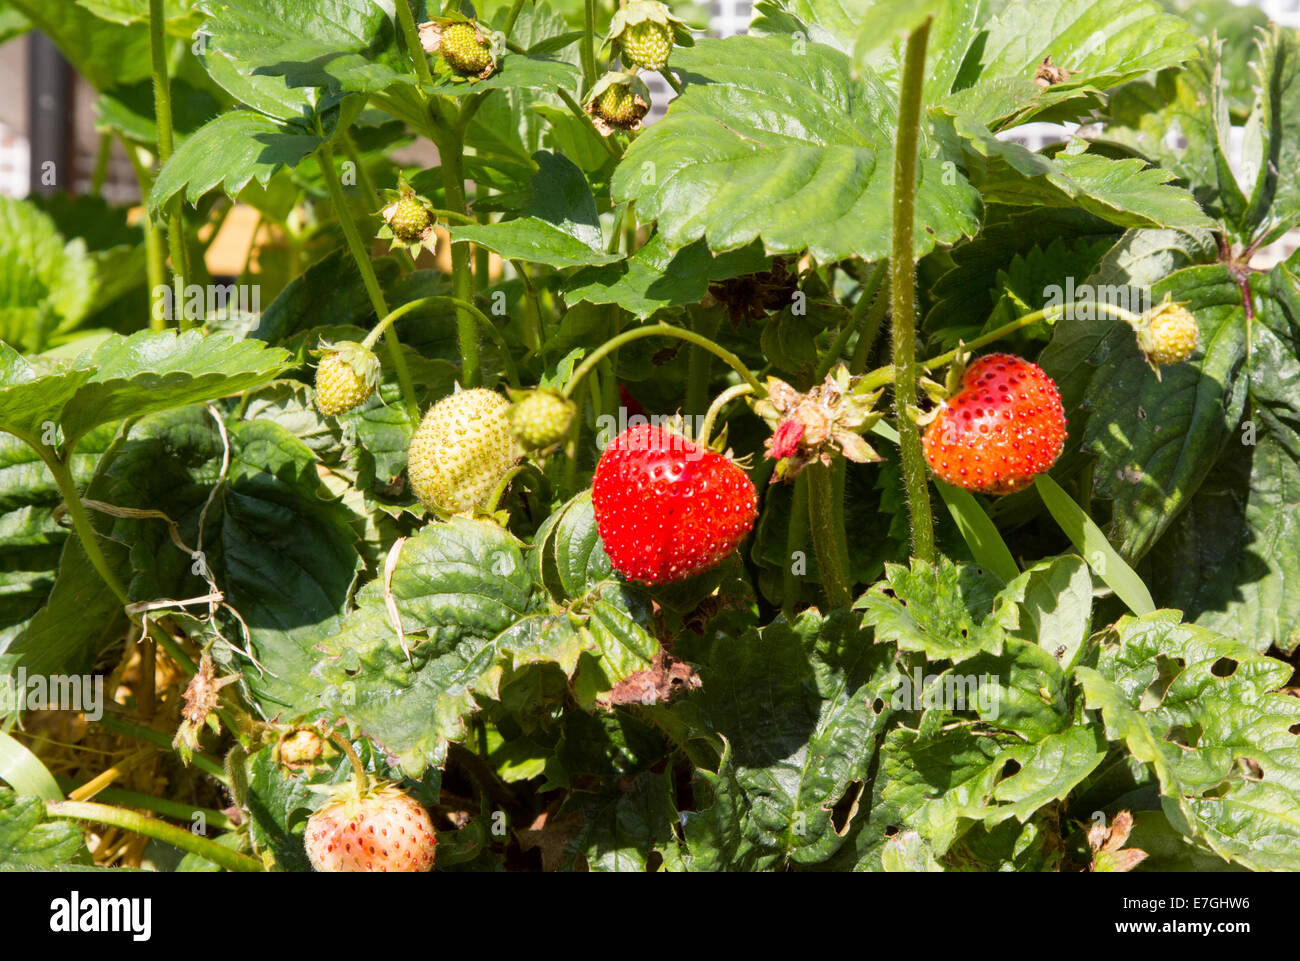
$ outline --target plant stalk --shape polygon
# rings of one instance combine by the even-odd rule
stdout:
[[[144,816],[134,811],[91,802],[60,801],[46,803],[47,814],[52,817],[109,825],[166,843],[203,858],[231,871],[240,872],[262,872],[264,868],[261,861],[225,847],[207,838],[162,821]]]
[[[335,165],[332,147],[327,141],[319,149],[320,167],[348,247],[360,273],[377,318],[387,317],[389,311],[377,278],[371,258],[349,209]],[[412,423],[418,423],[420,415],[412,381],[404,354],[394,331],[390,329],[386,333],[385,342]]]
[[[926,50],[932,18],[928,18],[908,35],[904,60],[893,181],[893,215],[891,273],[894,388],[896,423],[900,438],[900,458],[911,523],[912,553],[918,560],[934,561],[934,533],[926,467],[918,426],[912,415],[917,399],[914,236],[916,174]],[[810,509],[817,498],[810,491]],[[814,519],[814,541],[818,536]]]
[[[455,129],[439,137],[436,142],[443,174],[445,198],[449,209],[461,217],[468,216],[463,171],[463,136],[469,120],[468,102],[461,110],[460,120]],[[460,307],[457,312],[457,329],[461,358],[461,386],[467,388],[480,386],[482,377],[477,323],[467,311]],[[469,247],[465,244],[452,244],[451,249],[453,297],[468,302],[472,300],[473,290]]]
[[[840,513],[836,508],[835,491],[831,468],[818,461],[806,467],[809,528],[817,557],[822,587],[830,609],[848,607],[852,601],[848,570],[847,550]]]
[[[172,110],[165,46],[165,17],[163,0],[149,0],[149,27],[152,77],[153,83],[160,170],[172,156],[174,145]],[[182,331],[191,326],[183,308],[186,279],[188,272],[187,254],[179,196],[173,196],[166,206],[167,228],[167,242],[172,263],[173,285],[175,290],[174,305],[178,326]]]
[[[659,323],[627,330],[610,339],[586,357],[570,377],[561,392],[566,398],[570,397],[580,382],[600,360],[626,343],[649,336],[664,336],[675,337],[704,348],[723,361],[740,375],[759,397],[766,397],[766,388],[735,354],[722,347],[715,342],[692,331],[664,323]]]

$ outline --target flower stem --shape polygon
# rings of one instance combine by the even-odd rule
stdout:
[[[349,209],[335,165],[332,147],[327,141],[319,149],[320,168],[349,250],[357,266],[377,318],[388,316],[389,311],[377,278],[371,258]],[[412,423],[419,422],[419,409],[406,360],[395,332],[388,330],[385,340],[393,367],[397,375],[403,397]]]
[[[521,387],[516,364],[503,335],[493,322],[472,302],[449,296],[429,296],[410,301],[392,310],[370,331],[361,343],[365,348],[371,348],[396,320],[414,311],[425,307],[444,306],[453,307],[470,315],[491,337],[501,353],[508,381],[512,387]]]
[[[58,801],[46,803],[46,813],[52,817],[109,825],[166,843],[203,858],[231,871],[242,872],[260,872],[265,869],[260,861],[219,844],[214,841],[163,821],[146,817],[134,811],[91,802]]]
[[[713,401],[705,415],[699,431],[699,435],[695,442],[702,446],[707,446],[711,435],[714,424],[723,407],[733,399],[754,393],[752,386],[746,383],[731,386],[725,390]]]
[[[446,202],[451,211],[463,217],[467,215],[467,207],[463,171],[463,139],[470,117],[470,101],[461,108],[459,120],[454,129],[439,136],[436,142],[442,169]],[[478,387],[482,379],[477,325],[473,317],[462,308],[457,311],[457,329],[461,358],[461,387]],[[471,301],[473,282],[471,271],[469,246],[465,244],[452,244],[451,251],[453,296],[464,302]]]
[[[149,28],[152,72],[158,144],[159,169],[171,158],[174,147],[173,122],[165,44],[164,0],[149,0]],[[174,306],[179,328],[183,330],[191,326],[183,308],[185,285],[188,266],[179,196],[175,196],[166,204],[167,241],[171,258],[175,293]]]
[[[590,90],[596,79],[597,68],[595,54],[594,30],[595,8],[595,0],[584,0],[584,28],[581,43],[581,57],[584,85],[584,90]]]
[[[948,365],[954,361],[960,352],[967,352],[975,350],[1056,313],[1061,313],[1084,306],[1107,313],[1130,324],[1138,323],[1141,317],[1121,307],[1100,302],[1076,303],[1072,302],[1040,309],[1024,315],[970,341],[957,348],[938,355],[921,362],[921,366],[928,370]],[[853,392],[859,394],[869,392],[894,381],[895,369],[891,366],[876,369],[865,374],[856,382]]]
[[[348,758],[353,768],[355,779],[357,783],[358,793],[364,794],[369,785],[369,780],[363,764],[349,740],[337,731],[328,727],[324,732],[340,749]]]
[[[561,392],[564,397],[570,397],[580,382],[601,359],[629,342],[646,337],[662,335],[681,339],[708,350],[738,373],[753,389],[754,393],[761,397],[766,396],[766,390],[764,386],[736,355],[709,339],[689,330],[664,323],[658,323],[625,331],[607,341],[586,357],[582,363],[569,378]]]
[[[876,300],[887,265],[886,261],[881,260],[875,267],[870,277],[864,285],[859,299],[855,304],[850,318],[820,361],[814,376],[814,382],[820,383],[840,358],[853,332],[858,329]],[[876,332],[872,331],[872,341]]]
[[[915,265],[914,232],[916,173],[926,49],[932,18],[928,18],[908,35],[904,60],[893,181],[893,213],[891,273],[895,421],[900,438],[900,460],[911,521],[912,553],[919,560],[934,561],[934,534],[927,475],[918,426],[910,413],[917,400],[917,367],[915,357]]]
[[[786,554],[782,575],[783,614],[788,621],[793,621],[800,598],[801,579],[795,571],[794,555],[805,550],[809,520],[808,499],[808,479],[806,470],[794,479],[789,523],[787,529]]]
[[[689,416],[700,414],[707,405],[707,401],[713,356],[705,348],[693,347],[689,355],[684,413]],[[691,311],[692,329],[699,335],[710,339],[716,334],[719,323],[719,317],[715,311],[699,309]]]
[[[399,24],[404,41],[414,65],[417,77],[422,87],[433,84],[433,79],[427,58],[419,39],[418,33],[410,7],[407,0],[395,0]]]
[[[839,519],[840,512],[836,509],[835,487],[830,466],[815,461],[803,471],[807,476],[807,494],[809,526],[818,563],[822,586],[829,608],[848,607],[852,600],[848,572],[847,551],[842,523]]]

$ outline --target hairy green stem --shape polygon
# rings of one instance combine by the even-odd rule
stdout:
[[[397,15],[401,32],[414,66],[417,77],[422,87],[433,84],[432,74],[424,51],[419,39],[418,32],[410,7],[407,0],[396,0]]]
[[[332,147],[327,141],[319,149],[320,168],[349,250],[357,266],[377,318],[388,316],[389,311],[368,251],[349,209],[336,168]],[[385,339],[391,361],[412,423],[418,423],[420,414],[410,373],[400,344],[394,331],[388,329]]]
[[[438,149],[443,176],[446,202],[451,211],[462,216],[468,216],[463,171],[463,138],[470,116],[468,103],[462,107],[459,121],[453,131],[438,138],[435,142]],[[460,382],[463,387],[478,387],[482,380],[477,322],[464,308],[457,310],[457,329],[461,358],[461,371]],[[453,244],[451,250],[453,295],[461,301],[471,302],[473,291],[469,247],[465,244]]]
[[[808,496],[808,477],[805,471],[794,479],[790,517],[787,530],[786,551],[782,573],[782,609],[787,621],[793,621],[801,592],[801,576],[795,572],[795,555],[804,551],[806,545],[809,519]]]
[[[835,487],[830,466],[815,461],[802,472],[807,475],[808,520],[818,564],[822,587],[829,609],[847,607],[851,602],[851,591],[848,573],[847,549],[844,543],[844,531],[835,502]]]
[[[159,153],[159,167],[164,166],[173,155],[174,141],[171,98],[165,47],[164,0],[149,0],[149,28],[152,72]],[[175,293],[174,306],[179,328],[183,330],[191,326],[183,308],[186,279],[188,266],[179,196],[173,196],[166,206],[167,224],[167,242],[171,258]]]
[[[122,143],[135,174],[145,211],[142,221],[146,251],[146,269],[150,303],[150,327],[157,332],[168,327],[166,304],[167,270],[164,236],[159,225],[148,213],[147,209],[153,180],[141,156],[144,151],[122,138]]]
[[[590,90],[596,79],[597,69],[595,54],[594,23],[595,17],[595,0],[584,0],[584,27],[581,42],[581,60],[584,84],[584,90]]]
[[[362,155],[354,140],[348,132],[342,132],[339,138],[349,159],[355,166],[359,185],[366,197],[367,205],[374,204],[377,210],[382,207],[382,199],[374,182],[363,162]],[[412,258],[405,246],[399,246],[392,251],[406,273],[414,272],[415,266]],[[250,247],[250,258],[252,252]]]
[[[970,342],[921,362],[921,366],[928,370],[948,365],[957,359],[959,354],[976,350],[1053,314],[1065,312],[1077,307],[1086,307],[1108,313],[1131,324],[1137,324],[1141,317],[1123,308],[1101,302],[1090,301],[1082,303],[1073,302],[1040,309],[1024,315],[974,339]],[[854,393],[866,393],[893,382],[896,370],[891,366],[876,369],[865,374],[854,384]]]
[[[473,320],[485,330],[499,349],[506,372],[507,380],[513,388],[521,385],[516,364],[502,333],[489,318],[473,302],[450,296],[429,296],[414,300],[395,308],[374,327],[361,342],[364,347],[371,348],[396,320],[419,309],[427,307],[445,306],[469,313]]]
[[[91,802],[58,801],[46,803],[46,813],[52,817],[109,825],[166,843],[203,858],[231,871],[242,872],[260,872],[264,870],[262,863],[256,859],[223,846],[207,838],[162,821],[146,817],[134,811]]]
[[[692,331],[664,323],[658,323],[625,331],[607,341],[586,357],[570,377],[562,390],[563,397],[570,397],[580,382],[601,359],[629,342],[649,336],[664,336],[675,337],[704,348],[726,363],[742,377],[759,397],[766,396],[766,388],[735,354],[722,347],[715,342]]]
[[[693,347],[688,358],[688,369],[684,413],[691,417],[700,413],[706,408],[713,357],[709,351],[700,347]],[[692,328],[700,336],[711,339],[716,333],[719,323],[717,312],[692,309],[690,313]]]
[[[90,195],[96,197],[101,195],[104,181],[106,177],[111,157],[113,137],[111,131],[105,131],[100,136],[90,187]]]
[[[926,49],[932,18],[928,18],[908,36],[904,60],[893,178],[892,215],[891,289],[893,308],[892,332],[896,424],[900,437],[900,458],[911,523],[912,554],[919,560],[934,561],[934,533],[927,474],[919,428],[911,413],[917,401],[917,368],[915,356],[915,265],[914,232],[916,173]],[[810,495],[810,505],[816,498]]]

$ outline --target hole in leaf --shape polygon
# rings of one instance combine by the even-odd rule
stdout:
[[[1215,677],[1226,678],[1232,676],[1238,666],[1238,662],[1233,659],[1226,657],[1222,657],[1212,665],[1211,672]]]
[[[1140,698],[1139,710],[1149,710],[1159,705],[1174,680],[1184,670],[1185,664],[1179,659],[1175,659],[1162,654],[1156,656],[1157,671],[1156,676]]]
[[[1300,723],[1296,723],[1298,724],[1293,725],[1288,729],[1291,734],[1300,736]]]
[[[888,825],[885,830],[884,833],[886,837],[895,837],[899,832],[899,828],[895,825]]]
[[[1169,731],[1165,739],[1170,742],[1185,748],[1196,748],[1202,732],[1200,726],[1194,724],[1189,726],[1175,725]]]
[[[857,780],[850,783],[845,793],[837,803],[831,808],[831,823],[837,836],[843,837],[858,809],[858,803],[865,785],[865,781]]]
[[[1021,765],[1014,759],[1010,759],[1005,763],[999,776],[999,780],[1004,780],[1019,773],[1021,769]]]
[[[882,698],[877,697],[873,702],[871,706],[872,712],[878,715],[882,713],[885,707],[885,703]],[[1296,729],[1293,727],[1293,733],[1296,733]],[[1300,728],[1300,724],[1295,727]]]
[[[663,861],[662,853],[656,850],[652,850],[647,856],[646,861],[646,873],[656,873],[662,865]]]

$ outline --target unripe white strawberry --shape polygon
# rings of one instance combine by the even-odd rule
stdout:
[[[523,448],[527,450],[542,450],[562,441],[568,432],[576,407],[573,403],[557,392],[549,390],[537,390],[525,393],[510,407],[509,418],[513,434]]]
[[[427,508],[446,513],[465,513],[484,505],[492,491],[512,465],[513,459],[508,400],[494,391],[479,388],[454,393],[442,399],[427,412],[411,441],[408,452],[408,474],[413,492]]]
[[[353,781],[332,792],[329,802],[309,817],[304,838],[305,850],[314,869],[319,872],[427,872],[433,867],[437,840],[433,825],[426,810],[416,801],[389,783],[376,783],[361,793]]]
[[[1142,323],[1137,332],[1138,344],[1149,361],[1158,366],[1164,366],[1180,363],[1189,359],[1195,351],[1198,344],[1198,327],[1194,316],[1186,308],[1184,304],[1174,303],[1168,295],[1164,301],[1143,315]]]

